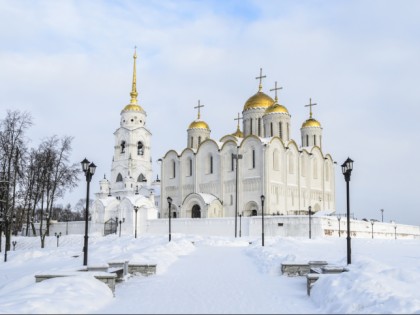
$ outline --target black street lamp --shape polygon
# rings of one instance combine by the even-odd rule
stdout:
[[[91,164],[86,158],[81,162],[82,166],[82,169],[85,174],[87,184],[86,201],[85,225],[84,247],[83,249],[84,253],[83,265],[87,267],[88,255],[88,229],[89,207],[89,187],[91,179],[94,174],[96,169],[96,165],[92,162]]]
[[[57,233],[55,231],[55,235],[57,239],[57,247],[59,247],[59,239],[62,234],[61,232]]]
[[[171,197],[167,197],[168,204],[168,208],[169,222],[169,243],[171,240],[171,209],[172,199]]]
[[[311,239],[311,216],[312,212],[311,210],[311,206],[308,207],[309,221],[309,239]]]
[[[265,196],[263,195],[261,195],[262,212],[262,246],[264,246],[264,206]]]
[[[349,185],[352,169],[353,171],[353,163],[354,161],[349,158],[341,165],[342,169],[342,172],[345,178],[346,183],[347,201],[347,263],[351,265],[351,245],[350,226],[350,202],[349,189]]]
[[[241,160],[243,156],[240,154],[232,154],[232,159],[235,159],[236,162],[235,167],[236,175],[235,194],[235,239],[237,236],[237,226],[238,208],[238,161],[240,158]]]
[[[338,216],[337,219],[338,219],[339,227],[339,237],[341,237],[341,225],[340,227],[341,216]]]
[[[239,214],[239,222],[240,220],[239,229],[239,237],[241,237],[241,220],[242,214]]]
[[[372,240],[374,238],[373,234],[373,230],[374,222],[372,219],[371,223],[372,229]]]
[[[139,209],[139,208],[138,206],[134,206],[135,216],[135,238],[137,238],[137,213]]]
[[[380,209],[382,217],[382,223],[383,221],[383,217],[384,209]]]

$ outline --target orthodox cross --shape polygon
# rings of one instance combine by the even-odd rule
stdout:
[[[241,118],[239,113],[238,112],[238,117],[233,120],[237,120],[238,122],[238,130],[239,128],[240,120],[243,120],[242,116]]]
[[[200,104],[200,100],[198,100],[198,105],[193,108],[198,109],[198,118],[196,119],[200,119],[200,108],[204,107],[205,106]]]
[[[312,104],[311,99],[310,97],[310,101],[308,105],[305,105],[305,107],[310,107],[310,120],[312,117],[312,106],[318,105],[316,104],[318,103],[313,103]]]
[[[277,91],[277,90],[281,90],[283,88],[281,87],[277,87],[277,81],[275,81],[275,88],[269,90],[271,91],[275,91],[275,100],[276,104],[278,100]]]
[[[263,77],[262,72],[262,68],[260,68],[260,76],[256,77],[256,79],[259,79],[259,93],[262,89],[262,79],[267,77],[266,76],[265,74]]]

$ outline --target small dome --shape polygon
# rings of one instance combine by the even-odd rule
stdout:
[[[207,123],[201,120],[198,119],[194,121],[189,125],[188,129],[205,129],[209,130],[210,129]]]
[[[269,96],[262,92],[257,92],[257,93],[250,97],[246,102],[244,106],[244,111],[255,108],[267,108],[273,105],[274,104],[274,100]]]
[[[235,133],[231,134],[232,136],[240,138],[243,138],[243,134],[241,130],[238,128],[240,127],[238,127]]]
[[[144,111],[141,106],[134,104],[130,104],[126,105],[122,111]]]
[[[307,119],[302,125],[302,128],[309,127],[321,127],[321,124],[316,120],[312,118],[309,118],[311,119]]]
[[[277,103],[273,105],[266,109],[265,114],[276,113],[285,113],[289,114],[289,113],[286,107]]]

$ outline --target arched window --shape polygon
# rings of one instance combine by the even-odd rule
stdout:
[[[126,143],[123,139],[123,141],[121,141],[121,153],[125,153],[125,149]]]
[[[233,195],[230,195],[230,205],[233,205]]]
[[[277,149],[275,149],[273,153],[273,169],[277,171],[279,170],[279,153]]]
[[[122,182],[123,180],[123,178],[121,174],[120,173],[117,175],[116,182]]]
[[[233,153],[231,156],[231,171],[234,171],[234,160],[235,158]]]
[[[273,137],[273,123],[270,123],[270,136]]]
[[[137,154],[139,155],[143,155],[144,153],[144,147],[142,142],[140,140],[137,144]]]
[[[201,136],[199,136],[198,139],[198,145],[202,144],[201,143]]]
[[[282,140],[283,139],[282,136],[282,124],[283,123],[279,122],[279,136]]]
[[[306,146],[309,146],[309,135],[306,135]]]
[[[144,175],[142,174],[140,174],[137,179],[137,182],[143,182],[147,181]]]
[[[316,135],[312,136],[314,137],[314,146],[316,146]]]
[[[250,121],[250,133],[252,136],[253,132],[252,119],[248,120]]]
[[[190,147],[192,148],[194,144],[193,139],[193,137],[191,137],[190,142]]]
[[[213,157],[211,154],[209,157],[209,164],[208,173],[211,174],[213,173]]]
[[[190,158],[188,159],[189,169],[189,176],[192,176],[192,159]]]
[[[261,118],[258,118],[258,136],[261,136]]]
[[[256,163],[255,149],[253,149],[252,152],[252,167],[254,170]]]

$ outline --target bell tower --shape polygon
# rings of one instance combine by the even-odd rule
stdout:
[[[139,191],[142,187],[151,185],[152,179],[151,133],[146,126],[146,121],[147,115],[143,108],[138,104],[137,96],[136,71],[136,63],[137,55],[135,50],[133,57],[134,61],[133,70],[132,89],[130,95],[131,99],[129,104],[124,107],[120,115],[120,126],[114,133],[115,141],[111,172],[110,186],[112,195],[117,196],[123,196],[130,195]]]

